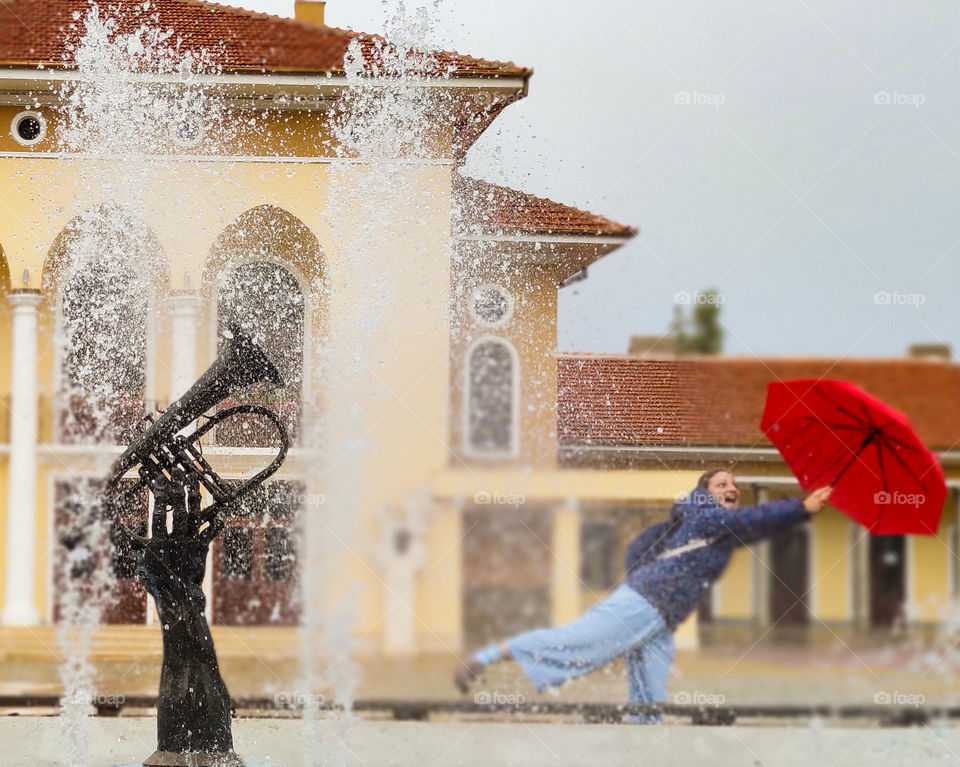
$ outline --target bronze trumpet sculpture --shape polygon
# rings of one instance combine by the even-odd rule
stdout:
[[[223,512],[268,479],[281,466],[288,449],[287,433],[277,414],[259,405],[240,405],[219,411],[188,435],[181,431],[239,389],[259,382],[282,386],[282,377],[262,349],[251,339],[233,327],[217,360],[180,399],[170,406],[140,434],[113,465],[106,487],[108,500],[117,509],[122,496],[146,488],[155,496],[150,538],[134,534],[116,514],[113,518],[114,541],[139,549],[137,575],[155,601],[163,633],[163,656],[158,701],[158,749],[143,762],[144,767],[231,767],[244,764],[233,750],[230,696],[220,674],[211,634],[204,614],[205,598],[202,589],[208,547],[223,527]],[[268,419],[276,429],[280,444],[278,454],[266,468],[239,485],[231,486],[221,478],[203,456],[199,440],[215,426],[230,417],[255,413]],[[121,492],[121,479],[135,468],[140,479]],[[201,487],[214,499],[205,507],[201,507]]]

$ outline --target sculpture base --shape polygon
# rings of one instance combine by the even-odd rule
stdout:
[[[157,750],[143,762],[143,767],[245,767],[242,759],[234,751],[224,752],[174,752]]]

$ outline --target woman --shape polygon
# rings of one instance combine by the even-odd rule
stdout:
[[[487,665],[504,660],[515,659],[539,692],[594,670],[622,655],[626,658],[629,677],[629,701],[639,703],[662,703],[665,699],[668,672],[674,657],[673,632],[689,615],[726,568],[735,549],[778,533],[821,512],[833,488],[820,488],[805,498],[781,499],[751,507],[739,508],[740,493],[733,474],[723,468],[705,472],[692,493],[673,505],[669,521],[648,528],[631,543],[627,550],[625,583],[570,624],[523,633],[478,651],[455,675],[455,683],[464,693]]]

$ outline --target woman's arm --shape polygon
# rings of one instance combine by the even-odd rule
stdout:
[[[696,514],[698,529],[702,529],[704,537],[720,536],[726,534],[732,537],[740,544],[748,544],[758,541],[819,513],[826,504],[832,488],[826,487],[814,491],[805,499],[797,497],[776,500],[750,507],[735,509],[728,509],[720,507],[705,507]]]
[[[698,531],[705,537],[731,536],[738,544],[748,544],[762,539],[776,532],[806,519],[806,512],[801,498],[787,498],[772,501],[754,506],[731,509],[719,507],[708,507],[698,511],[696,515],[696,524]]]

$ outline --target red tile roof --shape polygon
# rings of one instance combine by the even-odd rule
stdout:
[[[461,213],[457,226],[462,233],[477,234],[496,234],[509,233],[633,237],[638,230],[604,217],[544,198],[474,178],[459,175],[455,180],[455,189]]]
[[[205,50],[214,65],[228,72],[250,70],[267,72],[338,73],[343,72],[344,56],[351,41],[357,38],[368,61],[375,62],[381,39],[375,36],[287,19],[197,0],[112,0],[104,4],[118,20],[118,32],[129,33],[145,25],[173,30],[182,50],[195,53]],[[88,0],[1,0],[0,5],[0,66],[34,66],[39,65],[68,67],[74,64],[68,42],[79,37],[89,5]],[[433,52],[439,74],[448,72],[455,77],[528,77],[532,71],[509,63],[489,61],[450,52]]]
[[[848,380],[906,414],[923,441],[932,449],[955,449],[960,443],[960,364],[916,359],[867,359],[713,358],[643,359],[628,357],[568,356],[558,360],[558,436],[562,445],[586,444],[668,446],[771,446],[759,429],[768,383],[776,379],[825,378]]]

